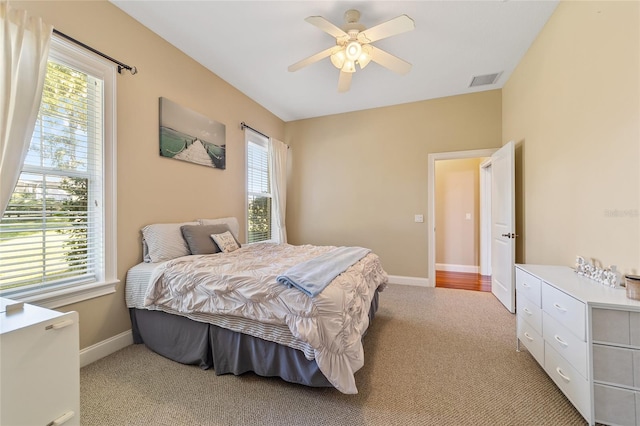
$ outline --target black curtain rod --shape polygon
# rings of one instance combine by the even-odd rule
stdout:
[[[269,139],[270,139],[270,137],[263,133],[255,129],[248,125],[244,122],[241,122],[240,126],[242,131],[243,130],[246,128],[247,128]],[[284,144],[288,147],[286,148],[289,149],[290,148],[288,144]]]
[[[244,122],[241,122],[240,126],[243,131],[246,127],[247,128],[267,138],[271,138],[269,136],[255,129],[248,125]]]
[[[122,74],[122,69],[126,69],[130,71],[133,76],[137,73],[137,68],[129,66],[89,46],[65,34],[54,28],[53,33],[70,41],[108,60],[117,64],[118,66],[118,73]]]

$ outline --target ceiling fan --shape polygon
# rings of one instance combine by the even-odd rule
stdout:
[[[336,38],[336,45],[302,60],[288,67],[289,72],[293,72],[323,59],[329,56],[333,65],[340,70],[338,85],[338,92],[345,92],[349,90],[353,73],[356,71],[356,63],[363,69],[371,60],[399,74],[406,74],[412,68],[411,64],[399,58],[371,45],[373,42],[415,29],[414,21],[406,15],[402,15],[368,29],[358,22],[360,18],[360,12],[354,9],[345,11],[345,24],[342,29],[320,16],[307,16],[306,21],[332,36]]]

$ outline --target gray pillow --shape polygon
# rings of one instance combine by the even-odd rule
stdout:
[[[216,234],[223,233],[230,230],[227,224],[217,224],[215,225],[185,225],[181,227],[182,234],[187,244],[192,255],[209,254],[219,253],[221,250],[215,243],[211,237],[211,234]]]

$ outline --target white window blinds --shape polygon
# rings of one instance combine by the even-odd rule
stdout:
[[[18,182],[7,209],[0,222],[0,290],[5,295],[14,289],[39,288],[57,285],[71,285],[100,280],[104,273],[103,236],[103,81],[89,73],[50,59],[48,65],[40,111],[28,153]]]
[[[268,139],[248,130],[247,131],[247,209],[247,239],[248,243],[269,240],[271,239],[272,225],[272,200],[271,185],[269,177],[268,146]]]

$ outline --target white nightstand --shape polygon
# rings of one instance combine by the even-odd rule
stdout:
[[[9,299],[0,298],[0,425],[80,425],[79,339],[78,316],[77,312],[62,313],[27,304],[22,305]]]

